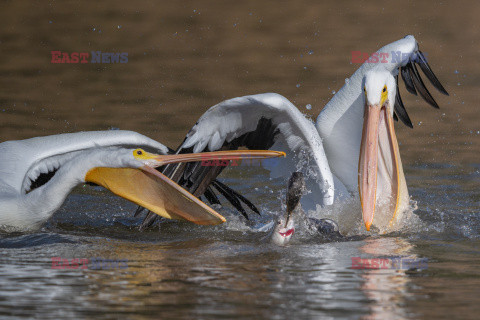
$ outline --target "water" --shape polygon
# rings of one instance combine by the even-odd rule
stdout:
[[[263,215],[248,222],[234,214],[229,206],[217,209],[229,219],[225,225],[205,227],[169,222],[142,233],[136,230],[142,218],[133,218],[135,206],[100,189],[80,186],[41,231],[28,234],[0,234],[0,316],[48,318],[250,318],[267,319],[302,318],[401,319],[406,318],[475,319],[479,313],[480,259],[480,191],[478,89],[480,70],[477,57],[479,3],[472,1],[439,1],[431,3],[396,3],[346,1],[341,5],[335,1],[304,1],[284,5],[252,2],[164,3],[108,1],[37,4],[23,1],[1,3],[0,56],[0,138],[6,140],[84,130],[128,129],[140,132],[175,148],[200,115],[210,106],[230,97],[263,92],[280,92],[313,119],[358,65],[350,62],[352,50],[370,52],[409,33],[418,37],[422,51],[427,52],[432,68],[451,95],[447,98],[430,89],[442,109],[437,111],[401,88],[403,101],[416,128],[396,127],[407,183],[420,221],[403,232],[385,236],[369,235],[364,231],[347,241],[331,242],[299,231],[291,245],[282,249],[267,243],[269,224],[282,210],[285,181],[271,179],[259,168],[229,169],[221,178],[241,191],[260,207]],[[52,49],[73,52],[128,52],[129,63],[112,65],[50,64]],[[352,269],[352,257],[390,259],[398,257],[428,259],[428,268],[420,270]],[[52,257],[90,259],[89,269],[52,269]],[[91,269],[94,259],[127,260],[127,268]],[[358,217],[360,212],[353,208],[346,213]]]

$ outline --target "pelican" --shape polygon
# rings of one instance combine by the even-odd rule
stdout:
[[[118,130],[119,131],[106,131],[71,133],[0,143],[0,228],[9,231],[38,229],[60,207],[71,190],[80,183],[90,182],[104,187],[112,192],[145,208],[165,218],[184,220],[203,225],[213,225],[223,223],[226,219],[168,178],[154,168],[173,163],[199,161],[207,159],[261,159],[284,155],[280,152],[268,151],[223,151],[206,154],[184,154],[168,155],[169,149],[163,145],[138,133]],[[151,153],[143,149],[155,152]]]
[[[363,221],[367,230],[374,226],[381,234],[400,229],[406,220],[403,214],[409,210],[409,197],[392,120],[400,120],[409,127],[414,127],[401,100],[397,77],[400,73],[408,92],[420,95],[427,103],[438,109],[437,104],[423,82],[417,67],[418,66],[437,90],[444,94],[449,95],[431,69],[413,36],[409,35],[378,50],[377,56],[388,54],[388,61],[380,63],[365,62],[345,83],[318,115],[316,123],[308,119],[287,99],[279,94],[269,93],[244,96],[223,101],[206,111],[188,133],[176,153],[213,151],[245,147],[251,149],[270,149],[286,151],[288,160],[276,165],[266,164],[272,177],[288,177],[294,170],[305,172],[310,193],[302,198],[302,204],[309,207],[333,205],[334,198],[342,199],[358,194],[360,199]],[[194,173],[190,173],[192,183],[198,183]]]

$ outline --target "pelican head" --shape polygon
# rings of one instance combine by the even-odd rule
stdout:
[[[133,132],[86,132],[65,134],[14,141],[0,142],[0,229],[11,230],[31,230],[40,227],[62,204],[70,192],[76,185],[87,182],[93,183],[104,187],[115,194],[139,205],[165,218],[185,220],[198,224],[207,225],[219,224],[225,221],[223,217],[155,168],[172,163],[189,162],[199,162],[211,159],[233,160],[250,159],[261,159],[286,155],[282,152],[249,150],[221,151],[207,153],[179,154],[167,154],[168,148],[148,138]],[[159,154],[146,152],[141,146],[154,150],[158,150]]]
[[[77,176],[84,177],[83,182],[91,182],[102,186],[116,194],[141,206],[161,216],[171,219],[187,220],[195,223],[208,225],[221,223],[225,221],[223,217],[154,168],[171,163],[201,161],[205,159],[206,154],[188,154],[160,155],[147,152],[140,148],[132,149],[110,147],[101,149],[94,149],[77,159],[69,165],[71,171],[82,170]],[[229,152],[218,152],[210,156],[226,159],[244,157],[238,153],[233,154]]]
[[[239,159],[261,159],[285,155],[281,152],[271,151],[245,150],[219,151],[215,152],[167,155],[159,155],[150,153],[138,148],[133,150],[129,149],[121,149],[103,157],[100,163],[96,163],[86,174],[84,180],[103,186],[114,193],[139,205],[161,216],[172,219],[186,220],[197,224],[212,225],[224,222],[225,218],[206,205],[155,168],[172,163],[197,162],[212,158],[219,158],[224,160]]]
[[[358,171],[358,183],[364,224],[369,231],[377,211],[379,216],[376,220],[379,224],[390,223],[395,216],[398,206],[400,190],[401,173],[403,178],[403,171],[400,160],[397,141],[394,129],[393,120],[396,89],[396,81],[390,72],[377,70],[371,70],[364,75],[364,91],[365,95],[363,128],[360,151]]]

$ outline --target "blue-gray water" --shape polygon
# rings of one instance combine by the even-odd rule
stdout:
[[[404,232],[383,236],[369,236],[364,232],[348,241],[330,242],[298,232],[290,246],[283,248],[266,243],[267,231],[262,231],[282,210],[285,181],[269,179],[264,170],[232,168],[222,177],[260,206],[263,215],[248,222],[236,216],[228,206],[217,209],[229,219],[225,225],[205,227],[169,222],[146,232],[136,230],[142,218],[133,218],[135,206],[98,188],[78,187],[41,231],[27,234],[0,234],[0,317],[51,318],[199,318],[239,318],[278,319],[292,318],[439,319],[477,319],[480,312],[480,189],[478,87],[480,76],[478,57],[480,5],[474,1],[393,2],[375,1],[300,1],[290,3],[264,2],[191,1],[175,3],[109,1],[99,2],[80,1],[52,2],[7,1],[0,4],[0,141],[82,130],[130,129],[145,134],[174,148],[207,107],[231,97],[262,92],[279,92],[313,118],[359,65],[351,63],[351,51],[371,52],[410,33],[414,35],[429,58],[430,65],[451,95],[447,98],[430,88],[442,110],[431,109],[422,100],[407,93],[401,84],[402,97],[416,128],[412,130],[396,124],[406,179],[420,222]],[[128,52],[129,63],[112,65],[50,64],[53,50],[73,52]],[[352,257],[391,259],[402,257],[428,260],[428,267],[420,270],[352,269]],[[53,257],[90,259],[89,269],[52,269]],[[92,269],[92,259],[127,260],[127,268]],[[358,217],[361,213],[354,209],[345,213]]]

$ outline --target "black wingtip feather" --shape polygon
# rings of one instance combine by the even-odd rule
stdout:
[[[407,91],[415,95],[417,95],[417,93],[411,77],[408,71],[408,65],[400,68],[401,75],[406,87]]]
[[[230,202],[235,208],[237,210],[248,220],[249,220],[249,218],[245,210],[242,206],[239,200],[226,189],[225,189],[220,185],[216,183],[213,183],[213,186]]]
[[[205,198],[209,201],[210,204],[221,204],[221,203],[218,198],[215,194],[211,187],[207,187],[204,194]]]
[[[397,82],[396,95],[394,108],[395,114],[405,125],[413,129],[413,125],[405,108],[402,100],[400,94],[398,83],[398,76],[397,74],[396,80]]]
[[[251,210],[259,215],[261,215],[259,211],[255,205],[250,201],[242,195],[236,191],[232,189],[228,186],[217,180],[216,181],[215,179],[214,184],[219,184],[225,189],[226,189],[235,196],[241,201],[248,206]]]
[[[407,64],[409,73],[417,90],[425,101],[433,107],[439,109],[438,105],[429,92],[422,80],[415,65],[411,62]]]
[[[134,217],[136,217],[142,212],[145,210],[146,210],[146,209],[140,206],[138,206],[138,208],[136,210],[134,214]]]
[[[424,54],[419,49],[410,57],[410,61],[406,65],[399,68],[400,70],[401,76],[405,84],[407,91],[415,95],[419,94],[426,102],[435,108],[439,109],[438,105],[426,87],[417,69],[415,64],[419,65],[422,71],[436,89],[443,94],[448,95],[448,93],[435,75],[430,67]],[[396,78],[397,86],[397,91],[394,108],[394,118],[400,119],[404,124],[413,129],[413,125],[403,104],[400,94],[398,84],[398,74]]]
[[[417,63],[420,67],[423,72],[427,77],[434,87],[440,92],[445,95],[449,96],[448,92],[446,90],[433,72],[427,61],[427,60],[424,55],[419,49],[416,54],[418,58],[416,60]]]
[[[154,213],[149,211],[145,217],[142,223],[139,228],[140,231],[143,231],[149,227],[153,225],[159,216]]]

